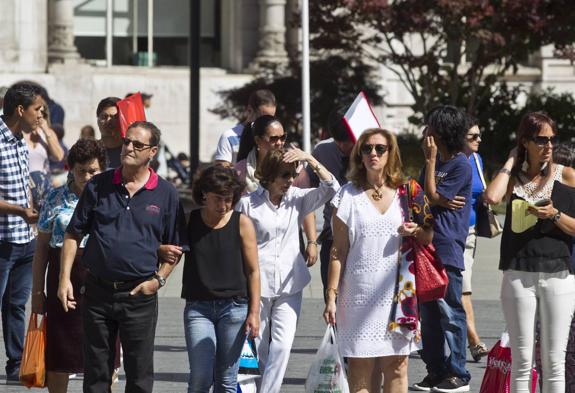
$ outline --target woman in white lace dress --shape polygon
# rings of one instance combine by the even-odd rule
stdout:
[[[402,301],[394,309],[393,305],[402,237],[413,236],[420,244],[428,244],[432,238],[432,225],[428,207],[424,201],[423,192],[414,180],[408,188],[402,174],[400,154],[395,137],[388,131],[380,129],[369,129],[361,135],[350,156],[349,183],[342,187],[333,199],[333,226],[334,240],[329,268],[324,317],[328,323],[335,324],[337,319],[338,336],[341,355],[348,358],[350,392],[380,392],[383,374],[384,393],[407,393],[407,360],[410,353],[419,348],[418,337],[417,306],[412,282],[401,285]],[[419,212],[414,222],[409,222],[402,206],[406,193],[409,189],[414,211]],[[401,329],[394,329],[394,322],[403,323],[393,315],[397,312],[410,317],[411,327],[402,334]]]
[[[542,113],[528,113],[523,117],[517,133],[517,146],[510,154],[508,160],[485,191],[486,201],[491,204],[499,203],[504,198],[507,202],[507,211],[501,243],[501,254],[499,267],[503,272],[501,292],[501,302],[509,334],[512,354],[511,393],[529,392],[535,340],[535,324],[538,319],[542,325],[540,329],[543,393],[565,393],[565,353],[575,301],[575,282],[570,265],[572,237],[575,233],[575,210],[572,206],[573,195],[569,187],[575,187],[575,170],[553,163],[552,152],[558,141],[554,120]]]

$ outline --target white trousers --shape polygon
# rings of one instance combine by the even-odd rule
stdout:
[[[261,377],[259,392],[272,393],[279,393],[287,367],[292,345],[294,340],[298,318],[300,313],[302,301],[302,291],[291,295],[282,295],[272,298],[261,298],[260,325],[260,337],[256,341]]]
[[[504,315],[509,333],[512,356],[511,389],[510,393],[530,393],[530,380],[533,364],[536,320],[540,320],[540,333],[543,388],[543,393],[565,393],[565,354],[573,312],[575,305],[575,278],[566,271],[555,273],[543,273],[508,270],[504,272],[501,291],[501,299]]]

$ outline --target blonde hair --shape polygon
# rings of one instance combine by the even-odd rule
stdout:
[[[367,182],[367,172],[362,160],[361,148],[366,142],[369,137],[377,134],[381,135],[387,140],[388,146],[388,157],[387,162],[383,170],[384,178],[386,185],[392,188],[396,188],[405,183],[405,178],[402,171],[402,163],[399,148],[394,134],[387,130],[379,128],[372,128],[364,131],[359,138],[353,148],[350,157],[350,167],[346,177],[352,183],[359,188],[363,187]]]

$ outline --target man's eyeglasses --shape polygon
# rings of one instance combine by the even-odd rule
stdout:
[[[531,138],[533,142],[539,146],[544,146],[548,144],[549,143],[551,143],[551,145],[556,145],[559,141],[559,140],[558,136],[553,136],[549,137],[543,136],[536,136]]]
[[[383,154],[389,150],[389,146],[388,145],[380,144],[374,144],[376,145],[370,144],[365,144],[361,146],[360,150],[362,154],[366,155],[371,154],[372,150],[375,149],[375,151],[378,157],[383,155]]]
[[[98,117],[98,121],[101,122],[106,122],[111,120],[117,117],[117,114],[113,115],[105,113],[101,113]]]
[[[472,133],[467,135],[467,139],[470,141],[476,141],[482,138],[482,134],[480,133]]]
[[[281,178],[286,179],[286,180],[290,178],[294,178],[295,179],[298,175],[299,174],[295,171],[284,171],[280,176]]]
[[[274,144],[272,143],[276,143],[279,141],[285,142],[287,139],[287,134],[282,134],[284,135],[276,136],[268,136],[267,139],[268,142]]]
[[[123,145],[125,146],[129,146],[131,142],[131,145],[132,143],[134,149],[137,150],[142,150],[154,147],[157,145],[150,144],[146,144],[136,140],[132,140],[127,138],[123,140]]]

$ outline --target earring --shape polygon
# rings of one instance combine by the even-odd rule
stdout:
[[[529,166],[528,159],[528,154],[526,149],[524,156],[524,160],[521,169],[523,172],[527,172]]]

